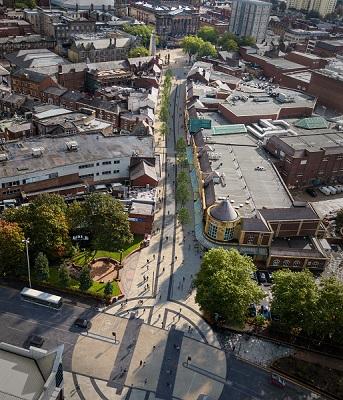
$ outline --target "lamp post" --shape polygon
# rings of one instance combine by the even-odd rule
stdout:
[[[28,246],[29,242],[30,244],[29,238],[22,240],[23,243],[25,243],[26,247],[27,266],[28,270],[28,274],[29,286],[31,289],[32,285],[31,287],[31,282],[30,265],[29,257]]]

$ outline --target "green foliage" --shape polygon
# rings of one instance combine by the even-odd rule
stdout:
[[[251,274],[255,269],[254,265],[250,257],[241,255],[235,250],[225,250],[221,248],[210,250],[204,255],[200,270],[196,278],[195,283],[197,289],[196,300],[202,309],[213,315],[217,313],[225,319],[229,323],[236,325],[241,325],[245,322],[248,306],[252,303],[257,303],[264,298],[264,293],[257,284],[251,278]]]
[[[188,209],[184,207],[181,207],[178,212],[177,214],[179,222],[183,225],[185,225],[189,223],[190,221],[190,217]]]
[[[216,57],[217,53],[217,51],[215,47],[212,43],[208,42],[204,42],[201,46],[198,55],[199,53],[199,57],[207,57],[205,56],[212,57]]]
[[[49,258],[58,258],[64,256],[66,252],[71,246],[71,242],[69,236],[70,225],[66,213],[67,207],[62,196],[51,194],[45,194],[35,198],[28,206],[15,208],[6,210],[2,217],[8,221],[17,222],[24,232],[25,236],[30,238],[30,249],[35,254],[41,251],[46,254]]]
[[[91,286],[92,286],[93,282],[91,278],[90,269],[88,266],[84,266],[81,271],[79,279],[79,289],[83,292],[87,291]]]
[[[71,281],[69,271],[66,265],[64,264],[62,264],[59,269],[58,274],[58,282],[62,288],[63,287],[68,288],[70,285]]]
[[[148,49],[149,48],[150,40],[151,35],[154,30],[154,26],[150,25],[141,24],[135,25],[131,25],[127,24],[123,26],[123,31],[130,34],[134,36],[138,36],[140,39],[143,46]],[[158,38],[156,35],[156,44],[158,44]]]
[[[240,41],[240,45],[243,46],[253,46],[256,42],[256,41],[253,37],[249,36],[245,36],[247,37],[243,37]]]
[[[131,233],[127,214],[122,205],[118,200],[107,194],[95,193],[86,197],[85,201],[80,204],[81,208],[80,217],[80,231],[89,236],[91,241],[91,246],[93,250],[100,249],[110,251],[119,250],[132,242],[133,238]]]
[[[176,192],[176,198],[177,202],[181,204],[182,207],[190,198],[190,192],[188,186],[189,185],[185,182],[179,182],[177,183]]]
[[[179,153],[185,153],[186,151],[187,145],[185,139],[182,137],[181,137],[177,140],[176,145],[176,151]]]
[[[35,260],[34,265],[34,274],[37,279],[41,281],[48,281],[49,277],[49,263],[48,259],[44,253],[40,252],[39,252]]]
[[[36,0],[17,0],[19,1],[15,1],[15,8],[19,8],[21,9],[28,8],[32,9],[36,7],[37,3],[36,4]]]
[[[224,44],[223,47],[225,50],[232,51],[238,51],[239,47],[238,43],[236,41],[232,39],[228,39]]]
[[[149,50],[146,48],[142,46],[137,47],[133,48],[129,51],[128,58],[132,58],[141,57],[149,56]]]
[[[197,34],[197,36],[201,38],[203,41],[213,43],[211,44],[216,44],[219,36],[218,33],[215,28],[209,26],[205,26],[201,28],[200,28]]]
[[[172,84],[172,74],[170,70],[167,70],[164,79],[162,90],[161,106],[160,113],[159,117],[162,122],[162,125],[161,132],[164,136],[168,131],[167,127],[169,116],[169,103]]]
[[[195,36],[189,35],[191,36],[185,36],[181,42],[181,46],[184,52],[189,55],[189,60],[191,60],[192,56],[196,55],[200,57],[205,56],[216,56],[217,52],[214,45],[208,41],[204,41],[201,37]]]
[[[299,272],[293,272],[289,270],[282,270],[274,273],[273,276],[274,284],[272,288],[273,297],[272,308],[272,312],[280,316],[280,320],[289,328],[298,331],[302,329],[309,333],[311,332],[316,312],[316,306],[318,299],[318,289],[314,277],[308,270]]]
[[[265,321],[265,319],[263,315],[259,314],[257,314],[255,318],[255,325],[259,327],[262,327],[264,325]]]
[[[20,275],[23,271],[25,267],[25,243],[23,243],[24,238],[25,239],[23,231],[17,223],[0,220],[0,276],[13,276]]]
[[[107,282],[104,289],[104,294],[107,298],[108,297],[112,296],[113,291],[113,287],[111,283],[112,282]]]

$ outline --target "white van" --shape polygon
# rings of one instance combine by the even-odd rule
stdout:
[[[326,187],[330,190],[331,194],[335,195],[337,192],[337,190],[332,186],[331,186]]]
[[[341,185],[335,185],[334,188],[336,189],[337,193],[341,193],[343,190],[343,186]]]
[[[331,193],[329,189],[327,187],[323,186],[324,187],[320,187],[319,190],[319,191],[327,196],[329,196]]]

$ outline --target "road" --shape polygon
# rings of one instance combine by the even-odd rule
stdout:
[[[65,399],[80,400],[108,399],[123,400],[197,400],[199,394],[209,394],[213,400],[274,399],[314,399],[318,397],[306,389],[291,382],[282,390],[270,384],[268,371],[239,359],[236,352],[222,350],[215,333],[203,318],[195,301],[195,292],[191,288],[193,279],[200,266],[200,252],[194,239],[193,231],[192,200],[188,205],[192,218],[192,222],[183,228],[176,221],[175,190],[175,145],[178,138],[184,136],[185,85],[184,77],[187,71],[182,54],[177,53],[170,66],[174,76],[170,105],[170,132],[165,141],[160,139],[157,150],[160,154],[163,166],[159,189],[162,199],[161,206],[155,217],[156,234],[151,237],[151,245],[132,258],[133,267],[129,269],[132,276],[125,301],[117,303],[99,313],[96,309],[65,304],[59,312],[21,301],[17,291],[0,287],[0,341],[22,346],[30,334],[37,334],[45,338],[44,348],[50,349],[59,344],[64,343]],[[72,325],[77,317],[92,319],[92,327],[88,336]],[[142,290],[142,279],[147,274],[150,285],[149,290]],[[118,340],[115,345],[109,339],[114,329]],[[191,355],[191,360],[187,367],[184,362]]]

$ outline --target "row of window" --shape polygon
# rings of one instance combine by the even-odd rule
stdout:
[[[110,171],[112,170],[106,170],[108,171],[103,171],[102,174],[103,175],[117,174],[121,171],[120,170],[116,170]],[[79,177],[83,179],[86,178],[93,178],[94,176],[94,173],[88,173],[90,174],[79,175]],[[99,172],[98,171],[95,175],[98,176],[99,176]]]
[[[79,169],[91,168],[94,167],[94,163],[91,163],[87,164],[79,165]],[[115,160],[111,161],[106,161],[102,162],[102,165],[109,165],[113,163],[114,164],[119,164],[120,162],[120,160]],[[96,166],[99,166],[100,163],[98,162],[97,161]]]
[[[208,236],[212,238],[212,239],[216,239],[217,238],[218,228],[215,224],[211,223],[210,223],[208,231]],[[234,236],[234,228],[226,228],[224,232],[224,240],[227,241],[232,240]]]
[[[291,262],[291,260],[287,260],[274,259],[272,262],[272,266],[291,266],[292,263],[292,265],[294,267],[298,267],[301,265],[301,261],[299,260],[294,260]],[[308,261],[307,265],[317,266],[319,265],[319,261]]]

